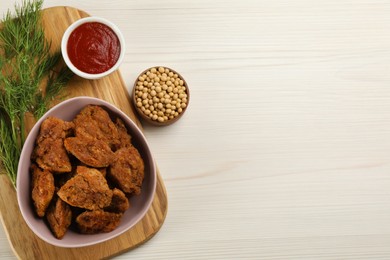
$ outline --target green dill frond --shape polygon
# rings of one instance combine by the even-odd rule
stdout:
[[[27,48],[28,49],[37,47],[36,39],[41,39],[43,35],[41,31],[42,27],[40,25],[40,12],[43,4],[43,0],[31,1],[23,1],[21,5],[15,4],[15,16],[8,10],[2,21],[3,27],[2,32],[0,35],[1,46],[3,47],[6,59],[10,59]]]
[[[16,181],[17,169],[21,150],[20,149],[13,139],[12,131],[9,126],[5,118],[0,117],[0,159],[2,166],[10,178],[11,182],[16,186]]]
[[[1,21],[0,34],[0,146],[0,160],[11,180],[16,179],[17,165],[25,137],[25,129],[24,120],[25,114],[29,112],[39,118],[47,111],[51,100],[58,97],[63,87],[73,74],[69,72],[69,68],[61,68],[61,55],[59,51],[54,54],[50,54],[51,42],[46,39],[41,20],[41,10],[44,0],[23,0],[21,5],[15,5],[14,16],[9,10]]]

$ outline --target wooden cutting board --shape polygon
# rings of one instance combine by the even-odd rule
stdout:
[[[29,228],[22,217],[18,207],[16,193],[14,188],[8,178],[5,174],[0,174],[0,212],[1,220],[8,237],[11,246],[18,258],[24,259],[98,259],[112,257],[135,247],[149,240],[152,236],[158,232],[165,219],[167,211],[167,196],[163,181],[157,169],[157,184],[155,197],[151,207],[144,218],[135,226],[131,229],[118,237],[108,241],[92,246],[68,249],[53,246],[39,239]],[[68,94],[68,98],[76,96],[91,96],[103,99],[115,105],[129,116],[141,127],[140,123],[135,115],[128,92],[119,71],[118,71],[102,79],[93,81],[82,79],[75,76],[69,83],[67,87]],[[53,7],[43,11],[43,22],[47,38],[52,41],[52,48],[56,50],[60,49],[61,37],[68,26],[73,22],[81,18],[90,16],[83,11],[69,7]]]

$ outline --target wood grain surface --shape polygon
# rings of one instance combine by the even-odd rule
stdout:
[[[1,219],[11,245],[17,257],[21,259],[98,259],[110,257],[120,254],[145,242],[151,238],[161,227],[165,219],[167,211],[167,196],[163,182],[158,170],[158,180],[156,190],[156,194],[151,207],[144,218],[137,224],[133,228],[116,238],[96,245],[80,248],[71,249],[55,247],[39,239],[28,227],[21,215],[18,207],[15,189],[4,174],[0,175],[0,207]],[[67,97],[80,96],[91,96],[100,98],[109,102],[115,105],[128,115],[141,127],[140,123],[134,114],[129,95],[118,70],[112,74],[99,80],[90,81],[74,76],[67,86]],[[60,43],[62,35],[65,30],[72,22],[89,15],[87,13],[71,7],[52,7],[54,8],[45,9],[42,17],[47,38],[52,40],[52,46],[53,50],[59,50]]]

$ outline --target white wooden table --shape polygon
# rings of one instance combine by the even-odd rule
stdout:
[[[145,132],[154,153],[168,192],[169,208],[165,223],[157,235],[143,246],[116,257],[116,259],[390,259],[390,1],[380,0],[280,0],[152,1],[45,0],[45,6],[68,5],[82,9],[93,15],[109,19],[120,27],[126,37],[127,49],[121,72],[130,91],[138,73],[151,66],[164,65],[179,71],[186,79],[191,89],[191,102],[185,115],[178,123],[165,128],[145,127]],[[0,227],[0,259],[15,259],[4,232]],[[1,0],[0,13],[13,8],[14,0]]]

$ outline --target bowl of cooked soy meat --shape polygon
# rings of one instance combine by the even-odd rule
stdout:
[[[156,169],[153,157],[148,144],[142,132],[128,116],[112,104],[96,98],[86,97],[77,97],[62,102],[51,109],[35,124],[25,141],[18,166],[17,184],[17,199],[23,218],[34,233],[43,240],[53,245],[66,248],[89,246],[109,240],[127,231],[143,218],[152,203],[156,186]]]

